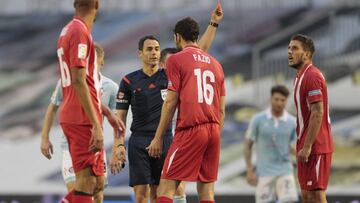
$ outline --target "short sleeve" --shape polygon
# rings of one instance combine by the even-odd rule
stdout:
[[[117,95],[116,102],[116,109],[119,109],[128,110],[131,102],[131,97],[130,80],[126,77],[125,77],[121,80],[119,88]]]
[[[181,84],[180,67],[179,69],[178,65],[175,60],[174,56],[172,56],[167,60],[166,65],[166,73],[168,80],[168,89],[172,91],[178,92],[180,88]]]
[[[321,101],[323,100],[323,96],[322,91],[324,87],[323,85],[324,83],[324,79],[322,75],[318,74],[311,76],[308,78],[305,90],[306,92],[306,98],[309,104]]]
[[[256,141],[258,132],[258,126],[256,116],[254,116],[251,120],[249,124],[248,128],[245,135],[245,138],[253,141]]]
[[[51,98],[51,103],[57,106],[61,106],[60,105],[62,101],[62,93],[61,80],[58,80],[57,84],[54,91],[53,92]]]
[[[78,32],[76,32],[72,33],[69,43],[69,68],[80,67],[86,67],[87,63],[87,59],[89,55],[90,51],[89,49],[92,48],[90,39],[86,33],[80,30],[74,30]]]

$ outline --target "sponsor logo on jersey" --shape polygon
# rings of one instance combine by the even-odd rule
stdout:
[[[312,96],[321,95],[321,90],[319,89],[315,89],[317,90],[312,90],[308,92],[308,96]]]
[[[162,99],[165,100],[167,95],[167,89],[162,89],[161,92]]]
[[[85,44],[79,44],[78,47],[78,58],[81,59],[85,59],[87,54],[87,45]]]

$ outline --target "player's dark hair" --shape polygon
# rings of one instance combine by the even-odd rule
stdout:
[[[180,51],[178,50],[180,49],[174,48],[166,48],[162,50],[161,51],[160,58],[160,62],[164,62],[165,58],[166,58],[167,54],[174,54]]]
[[[195,20],[190,17],[187,17],[177,22],[175,26],[174,33],[176,34],[180,34],[184,40],[194,42],[196,42],[198,38],[199,34],[199,26],[198,24]]]
[[[82,8],[86,9],[94,7],[95,5],[96,0],[74,0],[74,7],[77,8]]]
[[[147,40],[156,40],[158,43],[159,41],[155,36],[151,35],[148,35],[143,37],[139,40],[138,45],[138,50],[142,51],[144,47],[144,42]]]
[[[271,95],[272,97],[274,93],[279,93],[287,98],[289,95],[289,91],[285,86],[281,85],[275,85],[277,86],[273,86],[271,89]]]
[[[302,45],[304,50],[307,51],[309,51],[311,54],[311,58],[315,52],[315,46],[313,40],[309,37],[305,35],[301,34],[296,34],[291,37],[291,40],[295,40],[301,42]]]

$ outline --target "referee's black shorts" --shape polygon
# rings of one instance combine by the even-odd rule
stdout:
[[[143,185],[147,184],[154,185],[159,185],[161,174],[162,169],[167,152],[172,141],[173,137],[171,133],[165,133],[163,141],[163,150],[162,154],[160,158],[154,158],[149,156],[146,147],[148,147],[153,139],[153,135],[151,136],[142,133],[134,132],[131,136],[128,143],[128,150],[129,172],[129,186]]]

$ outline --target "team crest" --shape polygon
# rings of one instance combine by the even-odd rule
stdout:
[[[161,96],[163,100],[165,100],[167,95],[167,89],[162,89],[161,92]]]

